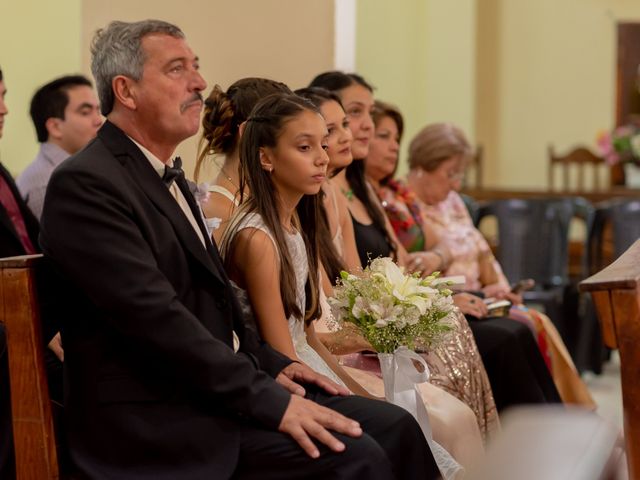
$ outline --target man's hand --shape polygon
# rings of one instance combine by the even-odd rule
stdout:
[[[350,391],[346,388],[336,383],[325,376],[316,372],[304,364],[293,362],[283,369],[276,378],[276,381],[283,386],[294,395],[305,396],[305,389],[298,383],[308,383],[317,385],[331,395],[350,395]]]
[[[342,415],[337,412],[296,395],[292,395],[291,399],[278,428],[281,432],[289,434],[303,449],[311,458],[318,458],[319,451],[310,437],[317,439],[335,452],[344,451],[345,445],[333,436],[327,429],[353,437],[359,437],[362,433],[362,429],[358,423]]]
[[[62,363],[64,360],[64,351],[62,347],[61,336],[60,332],[57,332],[56,334],[48,344],[48,348],[52,350]]]

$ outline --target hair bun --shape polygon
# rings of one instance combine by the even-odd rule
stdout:
[[[208,143],[208,150],[213,150],[214,153],[228,153],[233,146],[238,126],[234,122],[235,112],[231,101],[219,85],[215,85],[210,94],[205,101],[204,115],[202,120],[203,132],[203,136]]]

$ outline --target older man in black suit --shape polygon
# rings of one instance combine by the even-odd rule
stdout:
[[[55,172],[49,184],[42,217],[41,243],[44,253],[67,281],[75,310],[66,314],[62,330],[65,352],[67,426],[72,456],[81,473],[90,478],[178,479],[233,478],[434,478],[438,472],[419,428],[411,416],[392,405],[346,394],[341,388],[306,367],[280,355],[244,328],[243,320],[215,247],[210,241],[199,210],[172,156],[177,145],[197,132],[205,82],[198,72],[198,60],[177,27],[158,20],[132,23],[114,22],[97,34],[92,47],[92,69],[107,122],[87,148],[67,161]]]

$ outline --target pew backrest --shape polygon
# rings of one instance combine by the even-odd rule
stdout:
[[[15,455],[17,480],[36,479],[58,479],[59,475],[53,421],[44,360],[44,349],[36,284],[36,270],[42,261],[41,254],[0,259],[0,321],[5,325],[7,338]]]
[[[638,240],[615,261],[604,269],[580,283],[580,291],[591,292],[598,314],[605,344],[611,348],[617,348],[620,354],[624,420],[624,428],[629,474],[629,478],[640,478],[640,383],[638,375],[640,368],[640,295],[640,240]]]

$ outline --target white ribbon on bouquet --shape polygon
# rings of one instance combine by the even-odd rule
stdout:
[[[444,448],[433,439],[427,410],[417,384],[428,382],[430,375],[428,365],[422,357],[414,352],[402,346],[393,353],[378,353],[382,373],[386,400],[403,408],[413,415],[419,424],[433,454],[442,475],[445,480],[455,479],[458,475],[463,473],[464,469]],[[422,372],[418,371],[414,363],[419,363],[423,368]]]

